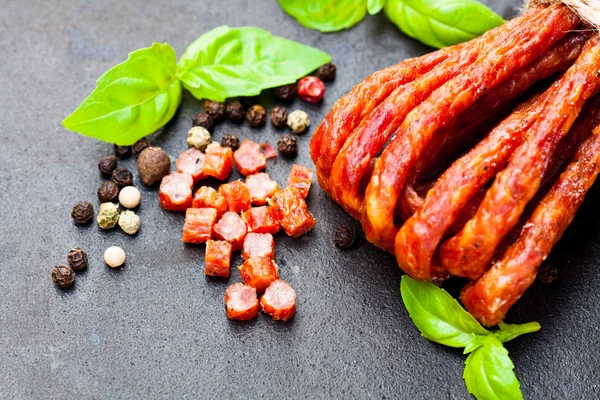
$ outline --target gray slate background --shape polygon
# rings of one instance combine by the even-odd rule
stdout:
[[[226,320],[222,300],[227,284],[203,277],[203,246],[187,246],[179,242],[184,216],[159,210],[156,190],[142,187],[142,231],[134,238],[117,231],[101,232],[95,224],[77,229],[70,218],[71,204],[82,199],[96,202],[95,190],[102,180],[95,166],[100,156],[112,153],[112,146],[65,131],[60,123],[94,87],[97,76],[126,57],[129,51],[150,45],[152,41],[169,42],[179,54],[201,34],[218,25],[253,25],[330,52],[338,66],[338,78],[328,89],[323,105],[315,106],[296,101],[291,108],[307,109],[316,125],[339,97],[373,71],[430,50],[400,34],[382,15],[367,18],[352,30],[326,35],[303,28],[281,11],[275,1],[155,1],[81,0],[30,1],[2,0],[0,4],[0,183],[0,394],[0,398],[353,398],[460,399],[468,397],[461,378],[464,359],[460,352],[435,345],[421,338],[408,317],[397,291],[401,274],[393,258],[361,240],[353,250],[338,251],[330,238],[337,225],[354,222],[316,186],[308,199],[319,224],[300,241],[277,236],[277,257],[282,275],[298,292],[298,313],[292,321],[278,324],[262,315],[246,325]],[[600,187],[594,187],[580,213],[548,261],[559,268],[560,278],[551,285],[535,284],[508,316],[508,322],[540,321],[544,329],[507,345],[527,399],[578,399],[599,398],[600,230]],[[175,156],[186,148],[185,137],[192,116],[202,108],[187,92],[175,120],[150,139]],[[64,292],[54,288],[49,277],[52,266],[66,261],[66,252],[75,245],[87,249],[91,258],[89,270],[79,276],[75,289]],[[220,125],[214,133],[217,140],[227,131],[275,145],[279,133],[270,127],[255,132],[244,126]],[[115,272],[102,263],[102,250],[111,245],[121,245],[129,255],[126,267]],[[284,184],[292,162],[285,160],[269,161],[268,172]],[[516,1],[485,1],[506,18],[515,14]],[[308,135],[300,138],[299,162],[309,166]],[[239,274],[233,269],[231,282],[239,281]],[[122,163],[134,169],[134,158]],[[270,108],[269,95],[262,100]]]

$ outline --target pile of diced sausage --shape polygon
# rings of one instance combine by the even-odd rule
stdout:
[[[194,147],[184,151],[176,161],[177,171],[165,176],[160,185],[159,199],[162,209],[173,211],[186,211],[182,240],[186,243],[206,243],[205,275],[229,278],[232,251],[242,250],[243,264],[239,268],[243,283],[232,284],[227,289],[225,297],[227,318],[238,320],[248,320],[257,316],[260,296],[260,308],[273,319],[286,321],[294,315],[296,307],[296,293],[290,285],[279,278],[278,266],[275,261],[275,244],[273,235],[281,229],[288,235],[296,239],[311,230],[316,222],[305,201],[311,186],[313,171],[296,164],[293,165],[286,187],[282,189],[264,170],[267,158],[261,151],[261,145],[246,139],[235,152],[216,143],[209,144],[204,153]],[[234,163],[245,179],[222,184],[217,190],[203,185],[193,193],[194,184],[209,177],[224,181],[230,176]]]

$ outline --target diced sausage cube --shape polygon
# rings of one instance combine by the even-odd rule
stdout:
[[[246,211],[241,215],[246,224],[248,232],[276,234],[280,229],[280,224],[272,208],[267,206],[258,207],[252,208]]]
[[[253,257],[244,261],[243,265],[239,268],[243,283],[254,288],[255,288],[258,293],[263,293],[272,282],[278,279],[278,268],[272,258],[268,257]]]
[[[246,321],[256,317],[259,309],[256,289],[245,285],[241,283],[236,283],[231,285],[227,288],[225,296],[226,312],[227,318],[234,320]]]
[[[223,277],[225,278],[230,276],[230,266],[232,251],[232,245],[225,241],[218,241],[208,240],[207,243],[205,255],[205,274],[209,276]]]
[[[244,140],[238,149],[233,154],[236,166],[242,175],[247,176],[258,172],[266,168],[266,157],[261,153],[259,144],[249,140]]]
[[[302,198],[304,199],[306,198],[311,187],[312,180],[313,176],[313,172],[309,169],[297,164],[293,164],[291,172],[288,181],[287,186],[297,188]]]
[[[189,175],[176,172],[173,172],[163,178],[160,185],[159,194],[159,202],[161,207],[166,210],[173,211],[184,211],[192,206],[192,196],[193,178]]]
[[[204,175],[213,177],[219,180],[226,180],[232,172],[233,164],[233,153],[230,147],[223,147],[214,142],[207,146],[205,153],[205,157],[203,171]]]
[[[213,208],[189,208],[186,212],[186,216],[184,225],[182,241],[186,243],[193,243],[195,244],[207,242],[212,236],[213,230],[217,217],[217,211]]]
[[[211,187],[206,186],[202,186],[195,193],[193,198],[192,207],[197,208],[203,208],[208,207],[215,208],[219,217],[227,211],[227,203],[225,198],[214,189]]]
[[[193,179],[194,184],[195,183],[202,179],[206,177],[203,172],[203,168],[204,164],[205,156],[201,151],[195,148],[191,148],[181,153],[176,161],[176,165],[178,172],[190,175]]]
[[[273,197],[269,199],[269,204],[272,208],[280,222],[287,215],[295,209],[299,207],[306,207],[306,203],[298,191],[295,187],[287,187],[276,192]]]
[[[232,249],[235,251],[242,248],[244,239],[246,235],[247,231],[246,225],[239,215],[233,212],[226,212],[217,223],[213,227],[214,236],[220,240],[224,240],[232,244]]]
[[[281,225],[288,236],[295,238],[297,238],[303,235],[312,229],[317,222],[306,206],[299,206],[287,215],[281,220]]]
[[[250,193],[252,205],[262,205],[266,204],[268,198],[272,197],[279,189],[279,186],[275,180],[271,179],[267,173],[262,172],[260,173],[254,174],[247,176],[245,181]]]
[[[264,155],[266,159],[272,158],[276,158],[277,157],[277,153],[273,147],[269,144],[265,142],[260,144],[260,149],[261,151]]]
[[[296,292],[287,282],[278,279],[271,283],[260,300],[260,305],[263,312],[270,316],[274,320],[288,321],[295,313],[296,309]]]
[[[219,194],[225,198],[228,210],[235,213],[240,213],[251,208],[251,199],[249,190],[245,183],[239,180],[237,180],[232,182],[221,185],[219,189]]]
[[[267,233],[262,234],[256,233],[248,233],[244,239],[242,257],[245,260],[254,257],[269,257],[275,260],[275,244],[273,236]]]

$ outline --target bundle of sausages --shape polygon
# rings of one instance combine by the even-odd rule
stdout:
[[[484,325],[495,326],[532,283],[539,267],[570,222],[600,170],[600,137],[595,130],[600,123],[600,95],[594,95],[600,87],[600,39],[567,5],[533,5],[522,15],[474,40],[400,63],[372,74],[340,99],[316,130],[311,142],[311,156],[316,165],[319,183],[347,212],[361,222],[369,242],[396,255],[399,266],[414,279],[437,280],[453,275],[472,280],[462,291],[461,300],[469,311]]]

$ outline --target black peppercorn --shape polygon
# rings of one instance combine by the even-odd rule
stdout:
[[[540,268],[538,274],[538,278],[542,283],[546,283],[547,284],[551,283],[558,278],[558,270],[550,265],[543,264]]]
[[[244,108],[246,110],[253,106],[253,105],[258,104],[260,99],[258,95],[256,96],[246,97],[242,97],[240,98],[240,102]]]
[[[317,70],[316,75],[317,77],[323,81],[332,81],[335,79],[336,75],[336,68],[335,64],[331,63],[328,63],[323,65]]]
[[[273,95],[277,100],[284,101],[288,102],[294,100],[297,92],[297,84],[295,83],[286,85],[280,86],[273,89]]]
[[[219,102],[210,100],[206,100],[203,105],[206,113],[212,117],[215,121],[219,121],[224,119],[225,115],[225,107],[224,103]]]
[[[224,135],[222,138],[221,142],[221,146],[225,147],[229,147],[234,151],[238,149],[240,145],[240,142],[237,136],[233,135]]]
[[[286,109],[283,107],[279,106],[275,106],[272,110],[270,117],[271,121],[274,126],[278,128],[282,128],[286,126],[287,124],[287,119],[288,115]]]
[[[93,206],[90,202],[82,201],[83,202],[78,202],[73,206],[71,214],[76,224],[87,224],[91,222],[93,218],[94,213]]]
[[[266,122],[266,111],[262,106],[258,105],[253,105],[246,113],[246,118],[251,128],[257,128],[263,126]]]
[[[143,150],[150,146],[150,145],[147,139],[145,138],[143,138],[139,140],[133,145],[133,150],[136,156],[139,156]]]
[[[130,146],[119,146],[115,144],[114,147],[115,155],[120,158],[126,158],[130,156],[131,155],[132,147]]]
[[[204,128],[211,132],[214,126],[215,120],[207,113],[205,111],[194,116],[192,120],[192,125],[195,126],[199,126]]]
[[[75,280],[75,273],[71,267],[63,265],[59,265],[54,267],[51,274],[53,283],[59,287],[64,288],[70,287],[74,284]]]
[[[128,169],[119,167],[113,171],[111,179],[114,183],[120,187],[131,186],[133,183],[133,178],[132,174]]]
[[[245,112],[244,108],[239,101],[232,101],[227,103],[226,110],[226,117],[230,120],[237,123],[243,121]]]
[[[112,173],[117,166],[118,165],[118,161],[116,157],[114,156],[105,156],[100,159],[98,166],[99,171],[100,170],[101,175],[107,178],[109,178],[112,174]]]
[[[86,252],[80,248],[74,248],[69,251],[67,259],[69,266],[75,271],[79,272],[86,269],[88,265],[88,257]]]
[[[347,225],[345,225],[338,228],[335,233],[335,244],[338,248],[345,249],[349,248],[354,244],[355,238],[355,233],[353,228]]]
[[[97,192],[98,197],[101,203],[110,202],[116,202],[117,198],[119,194],[119,187],[112,181],[106,181],[101,184],[98,189]]]
[[[297,154],[297,142],[296,137],[290,134],[286,134],[281,136],[277,143],[277,147],[279,152],[282,156],[291,157]]]

